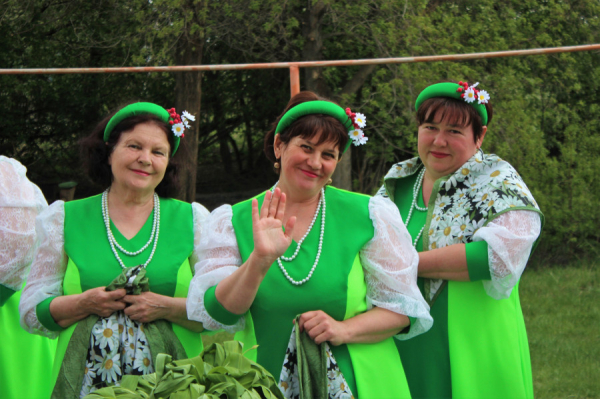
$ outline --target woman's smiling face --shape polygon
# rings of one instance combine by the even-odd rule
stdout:
[[[280,141],[278,136],[275,137],[274,149],[276,157],[281,160],[281,166],[280,179],[281,183],[291,188],[299,189],[310,192],[312,194],[317,195],[321,188],[324,187],[336,168],[340,152],[335,143],[328,141],[318,144],[321,133],[318,133],[310,138],[304,138],[301,136],[294,137],[286,144]]]
[[[473,156],[481,145],[487,129],[485,126],[479,139],[475,141],[471,123],[465,126],[457,126],[450,123],[447,117],[440,119],[437,114],[431,123],[425,122],[418,127],[418,150],[419,156],[426,168],[427,174],[435,180],[453,173],[461,167],[467,160]],[[438,110],[438,115],[442,112]]]
[[[110,156],[108,161],[111,166],[113,178],[113,184],[128,190],[153,192],[163,178],[169,161],[170,146],[164,131],[154,123],[149,122],[136,125],[132,130],[122,133]]]

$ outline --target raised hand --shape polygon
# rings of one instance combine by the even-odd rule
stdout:
[[[255,198],[252,202],[252,214],[254,245],[254,250],[253,255],[262,262],[267,268],[280,256],[285,253],[292,240],[292,233],[295,225],[296,217],[290,217],[287,222],[285,227],[285,231],[282,229],[286,203],[286,195],[277,187],[273,193],[267,191],[259,215],[258,202]]]

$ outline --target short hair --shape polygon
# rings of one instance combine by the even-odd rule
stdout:
[[[331,141],[336,145],[339,150],[340,158],[349,140],[348,132],[345,126],[338,120],[332,116],[321,114],[309,114],[298,119],[285,129],[279,133],[280,139],[283,143],[287,145],[293,137],[299,136],[305,139],[311,139],[320,132],[321,134],[317,145],[327,141]],[[292,108],[302,103],[310,101],[331,101],[321,97],[310,91],[302,91],[291,98],[281,115],[276,119],[271,128],[267,133],[264,140],[264,152],[266,156],[270,161],[274,162],[278,161],[275,155],[273,146],[276,127],[282,117]]]
[[[112,116],[125,106],[122,106],[103,119],[92,131],[88,136],[79,141],[84,170],[92,181],[105,189],[112,184],[113,179],[111,167],[108,160],[122,133],[130,131],[138,124],[150,123],[160,128],[166,135],[170,148],[168,153],[169,159],[163,180],[159,183],[155,190],[160,197],[173,197],[180,191],[180,182],[179,175],[186,167],[189,151],[183,140],[175,155],[171,156],[171,152],[174,147],[174,136],[171,130],[171,126],[161,120],[157,116],[150,114],[137,115],[125,119],[115,126],[106,143],[103,138],[105,128]]]
[[[433,120],[439,112],[442,121],[446,117],[449,123],[457,126],[466,127],[471,125],[473,130],[474,142],[476,142],[481,136],[483,129],[482,119],[476,109],[465,101],[447,97],[435,97],[426,100],[421,104],[416,114],[416,121],[419,126],[424,123],[440,122]],[[491,121],[493,114],[493,107],[489,101],[485,105],[488,116],[488,126]]]

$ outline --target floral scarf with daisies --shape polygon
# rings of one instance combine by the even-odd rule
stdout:
[[[455,172],[436,181],[429,202],[427,220],[423,236],[423,247],[430,250],[455,244],[471,242],[476,231],[501,214],[513,210],[531,210],[539,212],[539,207],[520,175],[510,164],[494,154],[485,154],[480,150]],[[418,173],[423,166],[421,160],[416,157],[393,166],[384,178],[385,183],[377,195],[388,196],[389,192],[393,195],[395,188],[395,180]],[[425,298],[432,305],[444,282],[443,280],[425,279]]]
[[[146,375],[154,372],[148,339],[144,331],[144,324],[130,319],[123,311],[118,311],[107,317],[100,317],[92,328],[83,381],[80,393],[80,398],[105,386],[118,385],[123,375]],[[145,270],[141,265],[123,270],[126,281],[123,286],[129,295],[148,290],[148,280],[145,276]]]

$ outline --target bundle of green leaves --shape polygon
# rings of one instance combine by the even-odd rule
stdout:
[[[140,376],[124,376],[120,386],[106,387],[87,395],[84,399],[103,399],[107,398],[130,399],[152,399],[156,398],[175,399],[218,399],[223,398],[232,399],[236,398],[251,399],[284,399],[273,376],[261,366],[245,357],[243,350],[243,344],[238,341],[228,341],[221,344],[213,343],[198,356],[193,358],[173,361],[170,355],[158,354],[155,366],[156,373]]]

